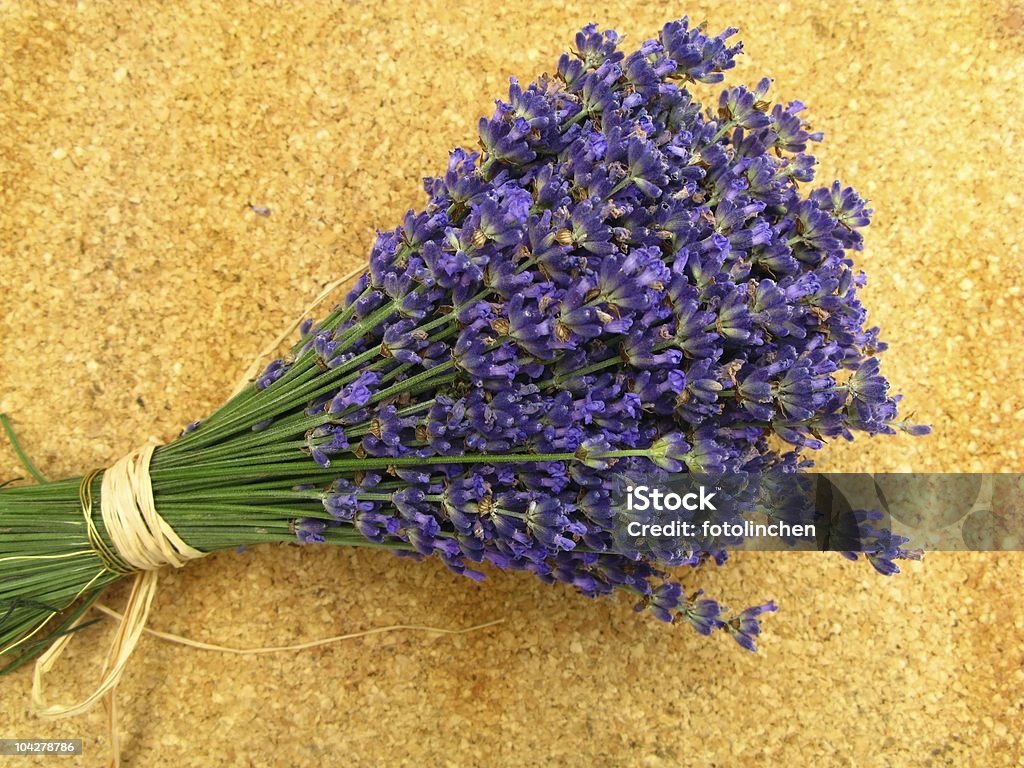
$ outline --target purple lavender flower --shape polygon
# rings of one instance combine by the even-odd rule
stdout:
[[[660,37],[668,58],[676,62],[676,73],[691,80],[706,83],[720,82],[724,78],[723,71],[733,68],[735,57],[742,51],[742,44],[738,43],[734,46],[727,47],[725,41],[739,31],[731,27],[713,38],[705,35],[703,25],[690,28],[688,17],[678,21],[667,24],[662,31]]]
[[[305,518],[296,522],[294,526],[298,540],[303,543],[324,543],[326,538],[322,535],[327,526],[326,521],[309,518]]]
[[[647,598],[634,606],[637,611],[648,609],[660,620],[667,622],[674,621],[676,613],[682,602],[683,591],[681,585],[671,582],[658,585]]]
[[[770,86],[770,81],[766,78],[760,81],[753,91],[741,86],[724,91],[721,95],[719,102],[719,116],[730,123],[751,131],[767,127],[771,124],[771,120],[765,113],[767,106],[763,99]]]
[[[360,406],[366,404],[372,396],[372,387],[381,379],[377,374],[368,371],[362,373],[352,382],[344,386],[331,401],[328,410],[332,415],[336,415],[353,406]]]
[[[718,474],[746,470],[791,472],[809,465],[799,451],[821,448],[829,438],[925,429],[897,419],[899,397],[890,395],[876,356],[885,348],[857,295],[864,282],[846,252],[861,248],[871,212],[858,193],[838,183],[803,191],[814,179],[815,161],[806,148],[822,138],[806,124],[802,102],[768,104],[769,80],[726,88],[711,111],[695,101],[688,84],[720,82],[741,50],[732,28],[714,36],[685,19],[667,24],[656,39],[622,52],[618,33],[585,27],[551,76],[525,86],[512,78],[507,98],[478,124],[482,153],[454,150],[443,175],[425,180],[428,202],[393,231],[378,233],[366,275],[326,320],[306,326],[295,359],[274,361],[257,381],[272,420],[265,432],[246,431],[248,446],[294,427],[295,455],[281,461],[292,472],[320,472],[308,496],[317,514],[296,515],[295,534],[303,541],[365,539],[415,557],[438,556],[455,572],[480,579],[479,561],[571,585],[588,597],[626,591],[661,621],[684,620],[702,635],[723,629],[753,651],[761,614],[776,610],[771,601],[730,617],[717,601],[684,592],[662,569],[725,559],[724,551],[617,550],[615,496],[620,472]],[[900,538],[879,530],[864,553],[880,572],[893,572],[898,558],[913,557]],[[188,439],[202,442],[202,425]],[[778,447],[774,435],[796,448]]]
[[[705,598],[698,599],[704,590],[697,590],[686,602],[682,615],[698,633],[706,636],[722,626],[721,617],[723,613],[722,607],[717,601]]]
[[[778,609],[773,600],[768,603],[748,608],[743,611],[735,617],[725,622],[725,626],[739,645],[754,653],[757,649],[755,639],[760,632],[760,622],[757,617],[767,612],[774,612]]]

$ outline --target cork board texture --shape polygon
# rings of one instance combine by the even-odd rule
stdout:
[[[728,83],[772,77],[778,99],[801,98],[826,139],[818,149],[820,182],[840,178],[869,198],[876,213],[858,262],[870,275],[863,299],[890,345],[882,368],[917,418],[935,427],[928,438],[892,437],[831,445],[816,458],[828,470],[1005,472],[1024,470],[1024,268],[1021,263],[1024,6],[1004,0],[964,2],[567,3],[427,0],[414,3],[54,3],[0,2],[0,402],[39,467],[54,478],[106,465],[151,435],[164,441],[221,403],[252,358],[331,280],[365,261],[375,233],[422,203],[421,178],[444,168],[450,147],[476,145],[476,117],[489,113],[514,73],[525,83],[553,67],[580,27],[591,20],[641,41],[684,13],[717,29],[738,25],[746,50]],[[1024,718],[1024,559],[1018,554],[932,554],[891,579],[831,554],[746,554],[698,576],[711,593],[737,608],[774,597],[782,609],[766,621],[760,654],[635,615],[627,600],[589,601],[527,575],[492,572],[481,585],[452,575],[438,560],[416,564],[385,553],[274,545],[212,556],[164,577],[151,620],[153,628],[240,647],[281,644],[395,623],[463,627],[503,617],[503,624],[468,635],[382,634],[312,651],[257,657],[223,656],[144,638],[118,690],[125,766],[483,766],[1024,765],[1019,724]],[[0,680],[0,737],[84,738],[83,767],[106,764],[108,744],[102,707],[74,720],[42,722],[30,714],[30,669]],[[58,700],[88,692],[114,628],[106,620],[72,642],[48,690]],[[1,445],[0,479],[23,474],[11,448]],[[43,765],[47,758],[0,758],[0,765]],[[127,594],[119,585],[105,599],[117,607]]]

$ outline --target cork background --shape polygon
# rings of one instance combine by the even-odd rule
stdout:
[[[829,471],[1024,471],[1024,268],[1021,263],[1024,5],[1006,0],[963,2],[574,3],[427,0],[420,2],[197,3],[0,2],[0,402],[40,469],[55,479],[107,464],[150,435],[165,440],[221,403],[251,360],[329,282],[365,260],[374,235],[423,202],[420,177],[443,170],[450,147],[476,142],[475,125],[516,74],[525,82],[552,68],[578,28],[591,20],[619,30],[634,46],[685,12],[716,29],[739,25],[746,52],[728,83],[773,77],[775,99],[803,99],[826,138],[818,150],[820,182],[841,178],[870,199],[876,215],[858,262],[870,275],[862,297],[890,345],[882,368],[917,418],[935,426],[930,438],[879,438],[829,446],[816,459]],[[767,619],[759,655],[747,654],[726,636],[711,639],[634,615],[628,600],[589,601],[523,574],[492,573],[482,585],[451,575],[438,561],[416,564],[383,553],[281,545],[212,556],[164,577],[151,619],[153,628],[240,647],[282,644],[401,622],[456,628],[502,618],[500,625],[457,637],[410,631],[377,635],[318,650],[257,657],[227,656],[144,638],[118,690],[125,766],[758,766],[1024,766],[1024,554],[934,554],[892,579],[832,554],[748,554],[686,579],[736,608],[774,597],[782,609]],[[42,722],[30,712],[30,670],[0,680],[0,738],[84,738],[86,755],[60,764],[105,765],[109,747],[102,708],[73,720]],[[108,620],[74,639],[47,692],[62,701],[88,692],[113,631]],[[0,481],[23,474],[8,444],[0,445]],[[55,759],[0,757],[0,765],[52,765]],[[127,591],[115,586],[106,602],[118,607]]]

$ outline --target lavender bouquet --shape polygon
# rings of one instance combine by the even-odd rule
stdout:
[[[524,88],[515,79],[491,118],[479,120],[480,152],[455,149],[442,176],[426,179],[427,206],[376,239],[366,270],[343,302],[319,321],[306,320],[299,342],[222,407],[166,445],[139,449],[102,473],[0,491],[0,654],[12,669],[66,633],[103,587],[124,576],[241,545],[291,541],[385,548],[414,559],[438,557],[455,572],[480,580],[479,564],[531,572],[546,582],[565,582],[589,597],[622,592],[660,620],[687,623],[704,635],[721,629],[754,651],[759,615],[776,609],[771,601],[734,613],[684,586],[666,569],[726,559],[718,550],[620,551],[611,533],[616,517],[609,470],[716,473],[771,469],[794,473],[827,438],[925,429],[901,421],[876,357],[885,348],[856,295],[864,280],[847,254],[860,248],[870,212],[856,192],[837,183],[807,190],[816,164],[806,146],[822,137],[803,122],[801,102],[770,103],[768,80],[722,91],[716,108],[706,109],[688,91],[692,83],[719,83],[741,49],[731,28],[713,37],[683,18],[627,55],[616,32],[585,27],[551,74]],[[902,541],[892,536],[868,554],[880,571],[892,572]]]

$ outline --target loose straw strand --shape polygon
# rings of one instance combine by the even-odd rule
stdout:
[[[31,699],[36,714],[45,719],[58,719],[83,714],[91,709],[107,694],[112,694],[142,634],[156,592],[157,582],[157,571],[145,571],[136,576],[126,607],[124,615],[107,655],[99,683],[93,692],[77,703],[68,705],[46,704],[43,695],[43,680],[63,653],[74,633],[64,634],[43,654],[38,658],[34,669]]]
[[[250,648],[240,648],[198,641],[180,635],[147,628],[143,629],[145,633],[172,643],[197,649],[239,655],[260,655],[303,650],[326,646],[342,641],[397,631],[409,631],[430,632],[445,635],[458,635],[467,634],[504,623],[505,619],[501,618],[460,629],[448,629],[426,625],[408,624],[395,624],[288,645]],[[94,608],[116,620],[123,620],[123,615],[101,603],[94,604]]]

